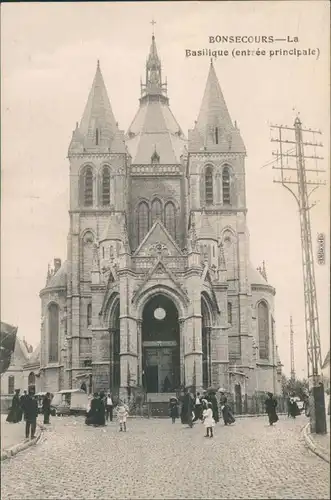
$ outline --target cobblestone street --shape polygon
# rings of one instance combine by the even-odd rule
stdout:
[[[294,420],[281,417],[276,427],[269,427],[265,418],[254,418],[238,419],[234,426],[226,427],[217,423],[214,439],[204,438],[204,426],[197,423],[192,430],[178,422],[174,426],[168,419],[129,419],[127,433],[120,433],[117,424],[113,423],[104,428],[90,428],[83,425],[83,419],[65,418],[54,418],[39,444],[2,464],[2,500],[55,499],[140,499],[145,498],[164,499],[168,498],[219,499],[258,499],[263,498],[286,499],[329,499],[329,465],[304,448],[300,430],[307,421],[304,416]]]

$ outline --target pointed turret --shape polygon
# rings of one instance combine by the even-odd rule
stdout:
[[[240,152],[245,153],[245,147],[239,131],[236,125],[233,125],[214,67],[213,62],[211,62],[205,90],[199,114],[194,129],[189,132],[189,152],[204,150],[219,152]]]
[[[124,134],[118,129],[118,125],[115,119],[101,71],[99,61],[98,61],[95,75],[86,106],[79,127],[77,122],[69,149],[69,154],[79,152],[85,151],[108,152],[125,153]]]
[[[156,95],[163,96],[164,103],[169,101],[166,96],[167,92],[167,84],[162,82],[161,62],[158,55],[155,41],[155,37],[153,33],[152,40],[149,55],[146,62],[146,77],[145,84],[141,84],[141,90],[142,98],[152,95]]]

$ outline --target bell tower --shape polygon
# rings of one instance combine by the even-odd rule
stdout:
[[[70,227],[68,239],[68,254],[67,315],[69,352],[68,367],[70,387],[74,378],[87,367],[91,367],[94,336],[91,331],[98,321],[99,306],[91,291],[92,275],[96,265],[95,253],[99,251],[99,244],[101,237],[107,230],[111,216],[123,218],[127,207],[127,158],[123,131],[120,131],[114,116],[98,61],[94,79],[80,124],[76,125],[69,148],[68,155],[70,163]]]

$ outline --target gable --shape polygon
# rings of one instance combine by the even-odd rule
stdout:
[[[177,244],[174,240],[161,221],[157,220],[154,224],[141,243],[137,249],[134,255],[139,257],[164,256],[176,256],[183,255]]]
[[[179,294],[187,303],[189,300],[187,294],[180,283],[169,269],[168,270],[160,258],[149,272],[148,272],[143,281],[137,288],[134,292],[132,298],[133,303],[137,297],[155,281],[158,283],[162,283],[163,285],[168,284],[173,288],[175,288]]]

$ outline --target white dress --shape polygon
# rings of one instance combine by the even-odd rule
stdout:
[[[214,427],[215,423],[215,421],[213,418],[213,413],[211,408],[207,408],[209,409],[203,411],[204,424],[205,428],[207,428]]]

